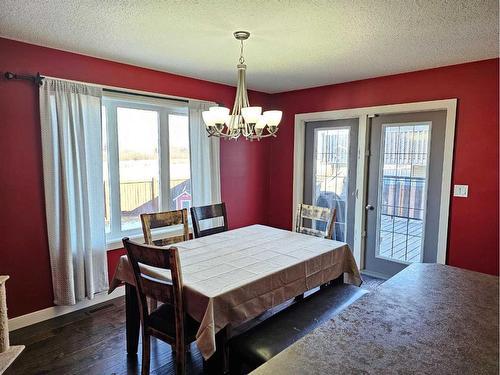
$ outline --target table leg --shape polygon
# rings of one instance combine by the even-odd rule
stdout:
[[[228,331],[227,326],[217,333],[215,338],[216,344],[216,352],[207,360],[203,360],[203,364],[204,374],[215,374],[219,375],[228,373],[228,360],[227,349]]]
[[[126,314],[126,330],[127,352],[128,355],[136,355],[138,350],[138,346],[140,326],[140,318],[139,309],[136,291],[134,286],[127,283],[125,284]]]

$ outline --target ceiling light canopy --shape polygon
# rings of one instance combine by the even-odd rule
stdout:
[[[236,96],[232,111],[225,107],[210,107],[209,110],[202,113],[208,134],[212,136],[229,139],[237,139],[242,136],[249,140],[259,139],[272,136],[276,137],[278,127],[282,117],[282,111],[272,110],[262,112],[262,107],[256,106],[250,106],[248,98],[246,82],[246,70],[247,66],[243,55],[243,41],[249,39],[250,33],[246,31],[237,31],[233,33],[235,37],[241,44],[239,63],[237,66],[238,76]]]

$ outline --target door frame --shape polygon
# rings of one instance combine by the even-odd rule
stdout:
[[[366,231],[365,232],[366,212],[365,208],[367,191],[369,144],[369,119],[375,115],[435,111],[446,110],[446,123],[444,147],[438,239],[437,263],[446,264],[449,214],[451,195],[452,169],[456,119],[457,98],[448,99],[357,108],[295,114],[294,135],[293,200],[292,219],[294,228],[296,219],[295,215],[298,205],[303,202],[304,180],[305,132],[307,122],[311,122],[357,118],[359,122],[358,137],[358,150],[356,176],[356,193],[353,255],[360,269],[364,269],[364,258]]]

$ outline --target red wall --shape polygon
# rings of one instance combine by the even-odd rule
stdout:
[[[279,136],[273,142],[269,157],[274,161],[270,165],[268,225],[291,229],[293,158],[293,138],[294,114],[301,113],[452,98],[458,98],[458,106],[453,171],[453,184],[469,184],[469,198],[452,198],[451,207],[448,252],[448,264],[468,269],[498,275],[499,268],[499,96],[498,85],[499,77],[498,58],[471,63],[327,86],[284,93],[273,96],[270,107],[278,107],[284,111],[284,117]]]
[[[7,285],[10,318],[52,306],[52,291],[44,207],[39,116],[37,90],[30,82],[0,80],[0,175],[2,179],[0,186],[0,273],[12,276]],[[228,106],[232,106],[235,91],[234,87],[189,78],[37,46],[0,38],[0,72],[10,71],[32,74],[36,72],[57,77],[172,95],[221,102]],[[266,203],[268,175],[266,143],[239,141],[235,142],[221,142],[221,164],[222,198],[227,205],[230,226],[235,227],[266,222]],[[265,105],[268,95],[251,91],[250,96],[253,103]],[[110,274],[114,269],[117,259],[122,250],[108,252]]]

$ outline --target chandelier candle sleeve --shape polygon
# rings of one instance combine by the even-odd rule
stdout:
[[[246,83],[246,70],[247,66],[243,55],[243,41],[249,39],[250,33],[245,31],[238,31],[233,34],[236,39],[240,41],[241,47],[239,61],[237,68],[238,76],[235,101],[231,112],[227,107],[210,107],[208,111],[204,111],[202,114],[208,135],[228,139],[237,139],[242,136],[249,140],[259,139],[267,137],[275,137],[282,117],[282,112],[277,110],[273,110],[262,112],[262,107],[255,106],[251,106],[249,102]]]

